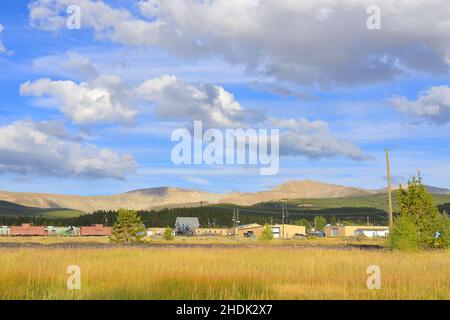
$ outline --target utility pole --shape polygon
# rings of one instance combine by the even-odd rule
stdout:
[[[388,204],[389,224],[389,228],[390,232],[392,230],[393,222],[392,195],[391,187],[390,170],[389,150],[390,149],[386,148],[386,159],[387,179],[388,199]]]
[[[232,220],[234,227],[234,233],[236,237],[237,235],[237,229],[239,222],[239,209],[235,209],[234,207],[233,212],[233,216]]]
[[[284,231],[285,227],[284,229],[285,219],[285,205],[286,204],[282,203],[282,238],[284,238]]]

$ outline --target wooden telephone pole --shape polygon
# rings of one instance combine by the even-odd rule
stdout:
[[[391,231],[393,225],[393,221],[392,196],[391,184],[390,173],[390,166],[389,153],[389,149],[386,148],[386,162],[387,176],[387,180],[388,200],[388,204],[389,224],[389,230]]]

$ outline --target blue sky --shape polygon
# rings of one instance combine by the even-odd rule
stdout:
[[[118,193],[135,189],[162,186],[173,186],[218,192],[263,190],[292,179],[307,179],[366,188],[382,188],[385,184],[384,148],[390,147],[394,183],[403,183],[420,169],[426,184],[450,188],[450,129],[450,95],[449,82],[450,44],[447,20],[450,4],[439,0],[432,0],[436,6],[396,4],[389,1],[363,1],[356,6],[349,1],[305,1],[302,5],[287,1],[182,1],[110,1],[68,0],[8,1],[0,3],[0,190],[92,195]],[[281,137],[280,171],[276,176],[260,176],[258,168],[250,166],[174,165],[171,160],[171,132],[177,128],[191,126],[194,119],[222,129],[230,127],[270,127],[285,120],[293,120],[296,126],[279,128],[290,138],[289,143]],[[381,30],[368,30],[365,22],[368,3],[378,3],[381,9]],[[81,30],[71,30],[66,27],[66,9],[72,3],[81,9]],[[229,109],[238,104],[238,115],[251,111],[267,120],[251,119],[244,123]],[[102,97],[100,109],[94,100]],[[200,101],[194,94],[206,95]],[[415,28],[403,21],[414,21]]]

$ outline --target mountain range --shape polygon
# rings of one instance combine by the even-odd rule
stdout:
[[[138,210],[156,210],[164,208],[185,207],[194,207],[204,205],[225,203],[239,205],[252,205],[263,202],[278,201],[287,199],[326,198],[336,198],[374,194],[380,191],[349,187],[306,180],[293,180],[279,185],[270,190],[257,192],[237,192],[220,194],[172,187],[162,187],[136,190],[115,195],[99,196],[86,196],[38,193],[28,193],[0,191],[0,201],[6,202],[29,207],[45,209],[70,209],[90,213],[99,210],[116,210],[120,208],[130,208]],[[436,187],[426,187],[430,192],[441,194],[450,194],[450,190]]]

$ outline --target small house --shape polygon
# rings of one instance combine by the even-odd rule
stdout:
[[[306,234],[306,230],[305,226],[301,226],[286,224],[274,224],[276,225],[272,225],[272,230],[274,238],[292,238],[298,236],[305,236]]]
[[[179,217],[176,219],[175,226],[175,230],[177,234],[182,234],[193,235],[195,234],[195,230],[199,228],[200,226],[199,221],[197,217]]]
[[[10,234],[10,228],[6,226],[0,226],[0,236],[9,236]]]

